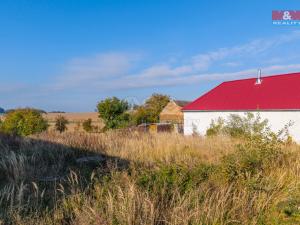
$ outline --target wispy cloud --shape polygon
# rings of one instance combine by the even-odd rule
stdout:
[[[124,89],[135,88],[158,87],[165,86],[184,85],[188,85],[198,83],[204,83],[210,81],[222,81],[226,80],[246,78],[255,77],[257,73],[257,68],[249,68],[251,69],[246,69],[233,72],[206,73],[194,74],[187,76],[181,76],[169,78],[165,78],[163,79],[158,77],[155,79],[145,79],[141,77],[134,77],[136,76],[126,77],[122,78],[115,81],[113,86],[109,86],[110,82],[101,82],[102,87],[107,87],[107,89]],[[300,71],[300,64],[290,64],[286,65],[275,65],[261,68],[264,73],[263,76],[267,76],[276,74],[293,72]],[[100,85],[100,83],[96,83],[95,86]]]
[[[256,56],[271,49],[289,42],[300,39],[300,31],[295,31],[290,33],[278,36],[272,38],[260,39],[253,40],[248,43],[227,48],[221,48],[215,51],[213,51],[203,54],[198,54],[192,58],[193,65],[195,69],[208,69],[214,62],[219,61],[228,57],[231,57]],[[232,64],[234,62],[231,62],[231,66]]]
[[[101,88],[102,90],[113,89],[136,88],[147,87],[164,86],[205,81],[232,79],[255,75],[257,68],[245,68],[249,61],[255,61],[260,55],[267,54],[272,50],[289,43],[300,39],[300,31],[295,31],[290,33],[269,38],[253,40],[244,44],[231,47],[222,48],[212,51],[192,56],[182,61],[178,61],[170,60],[146,67],[141,66],[144,62],[141,55],[124,53],[104,53],[84,58],[75,58],[66,63],[62,73],[57,80],[54,86],[61,89],[75,88],[76,87],[82,89],[86,87]],[[299,64],[281,64],[277,60],[275,65],[266,64],[264,68],[262,63],[257,65],[262,68],[264,73],[273,73],[300,70]],[[239,67],[238,71],[226,71],[226,70]],[[134,68],[137,63],[139,65],[139,69]],[[225,72],[214,72],[216,69]],[[240,68],[242,64],[244,68]]]
[[[39,105],[47,99],[46,107],[52,104],[55,108],[59,102],[63,110],[66,101],[72,104],[81,96],[87,96],[92,101],[94,94],[102,91],[105,95],[114,93],[119,90],[125,90],[143,88],[152,88],[181,85],[204,85],[210,81],[219,82],[227,80],[244,78],[255,77],[257,72],[257,68],[261,68],[264,76],[276,74],[300,71],[299,57],[295,52],[294,48],[300,40],[300,31],[295,31],[286,34],[263,39],[252,40],[245,44],[221,48],[215,50],[186,57],[171,57],[165,61],[149,64],[148,59],[145,55],[125,52],[110,52],[97,54],[86,57],[80,57],[71,59],[64,64],[60,72],[55,77],[46,84],[36,85],[28,83],[0,83],[0,95],[2,96],[0,104],[4,104],[10,107],[23,105],[23,103],[31,105]],[[282,50],[291,54],[285,55],[281,54]],[[140,94],[137,90],[136,95]],[[18,98],[15,97],[18,92]]]
[[[133,63],[137,61],[140,57],[139,55],[135,54],[118,53],[114,52],[104,53],[84,58],[78,58],[72,59],[68,62],[64,66],[62,74],[58,78],[56,82],[56,87],[61,88],[81,86],[96,81],[108,79],[112,79],[116,77],[124,75],[129,72],[132,67]]]
[[[226,62],[222,64],[223,66],[228,67],[237,67],[242,65],[242,63],[240,62]]]

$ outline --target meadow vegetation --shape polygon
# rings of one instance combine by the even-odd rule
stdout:
[[[240,122],[235,126],[237,135],[229,135],[225,132],[216,133],[207,137],[191,136],[169,133],[160,133],[156,134],[140,133],[128,130],[111,130],[101,134],[85,133],[70,133],[46,132],[26,137],[1,136],[0,179],[0,219],[3,224],[116,224],[237,224],[300,224],[300,169],[299,146],[288,139],[284,132],[274,133],[268,129],[267,123],[248,114],[248,118],[234,118]],[[241,132],[240,125],[248,132]]]

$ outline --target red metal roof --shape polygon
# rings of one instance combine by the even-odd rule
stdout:
[[[230,111],[265,110],[300,110],[300,73],[295,73],[262,77],[262,84],[256,84],[256,78],[247,79],[224,82],[181,109],[184,111],[194,110],[198,111]]]

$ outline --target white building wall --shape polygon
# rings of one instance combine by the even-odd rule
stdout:
[[[184,134],[189,135],[193,134],[193,130],[195,130],[201,135],[205,135],[207,130],[210,126],[212,120],[216,120],[220,117],[226,119],[232,114],[236,114],[241,116],[245,116],[245,112],[238,111],[222,112],[213,111],[207,112],[201,112],[197,111],[195,112],[189,111],[184,113]],[[270,127],[272,131],[276,132],[280,130],[291,121],[291,122],[295,123],[288,129],[290,134],[294,140],[300,143],[300,111],[262,111],[258,112],[251,112],[255,114],[259,113],[259,114],[262,119],[268,119]]]

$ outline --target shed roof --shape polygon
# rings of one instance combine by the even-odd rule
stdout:
[[[300,73],[291,73],[289,74],[285,74],[262,77],[262,84],[256,84],[256,78],[237,80],[224,82],[184,107],[183,107],[182,111],[230,111],[265,110],[300,110]]]
[[[172,100],[176,103],[175,104],[181,107],[183,107],[192,102],[188,101],[182,100]]]

